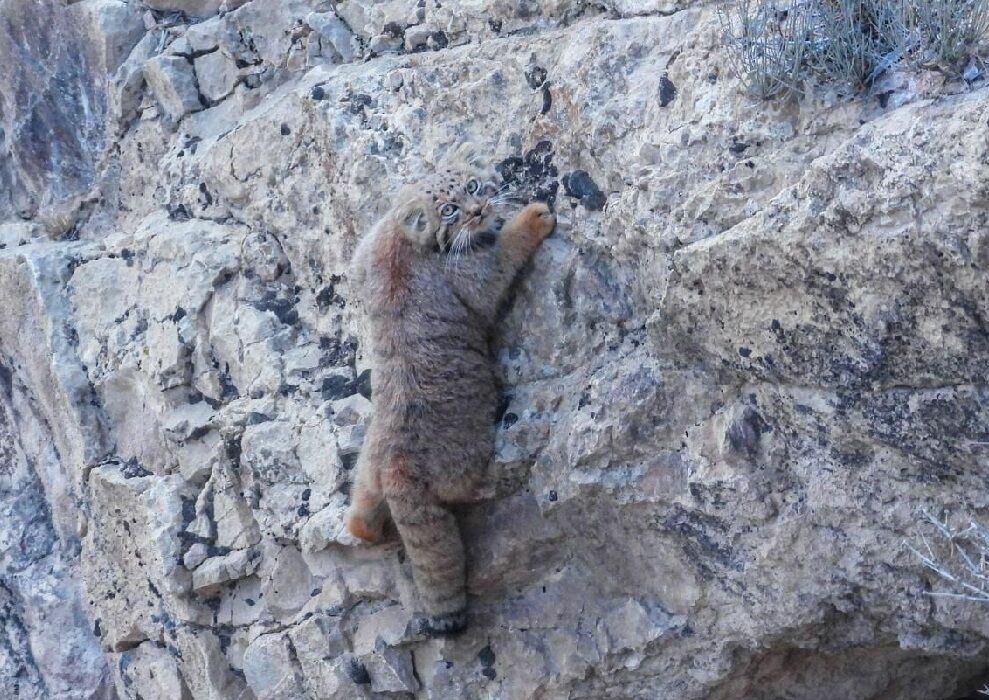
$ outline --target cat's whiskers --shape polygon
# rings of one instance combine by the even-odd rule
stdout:
[[[512,193],[506,193],[493,197],[488,203],[499,204],[507,202],[511,202],[522,201],[523,198],[519,196]]]
[[[457,236],[457,249],[456,258],[458,263],[465,253],[466,233],[466,226],[460,229]]]
[[[464,252],[465,240],[465,234],[467,234],[467,224],[461,227],[453,238],[444,266],[448,269],[452,266],[456,266]]]
[[[465,252],[469,254],[473,252],[473,231],[465,226],[465,241],[464,246]]]
[[[504,202],[507,198],[512,196],[512,192],[507,190],[511,187],[511,183],[506,183],[499,188],[495,192],[487,201],[485,206],[492,204],[496,204]]]
[[[470,232],[466,224],[460,229],[458,234],[459,252],[461,256],[468,252],[469,252],[470,242]]]

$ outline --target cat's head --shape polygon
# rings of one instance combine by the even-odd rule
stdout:
[[[460,148],[445,166],[432,176],[402,189],[401,202],[395,213],[396,222],[406,237],[424,249],[444,253],[458,254],[469,250],[481,239],[497,233],[504,222],[499,207],[505,197],[499,191],[490,174],[485,172],[468,148]]]

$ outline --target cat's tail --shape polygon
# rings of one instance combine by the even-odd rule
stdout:
[[[460,630],[466,625],[465,560],[463,544],[457,523],[453,515],[439,502],[423,480],[410,470],[405,458],[393,457],[381,475],[381,487],[412,566],[414,579],[427,616],[426,631],[436,634],[449,634]]]

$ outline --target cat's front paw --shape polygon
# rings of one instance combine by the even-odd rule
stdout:
[[[421,633],[429,637],[438,637],[451,636],[463,631],[467,625],[467,615],[465,609],[451,613],[422,617],[419,621],[419,629]]]
[[[547,204],[543,202],[534,202],[522,209],[518,216],[522,225],[540,242],[548,236],[554,229],[556,222],[556,217]]]

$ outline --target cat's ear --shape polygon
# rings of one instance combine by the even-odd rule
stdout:
[[[435,234],[439,225],[437,220],[432,216],[428,207],[419,203],[411,203],[399,213],[398,222],[407,238],[423,246],[435,246]]]
[[[423,230],[425,226],[425,212],[423,208],[418,206],[409,208],[405,213],[401,223],[405,228],[411,232],[418,232]]]
[[[457,162],[463,163],[471,168],[475,168],[479,166],[480,160],[480,155],[472,143],[463,143],[456,147],[453,152],[453,159]]]

